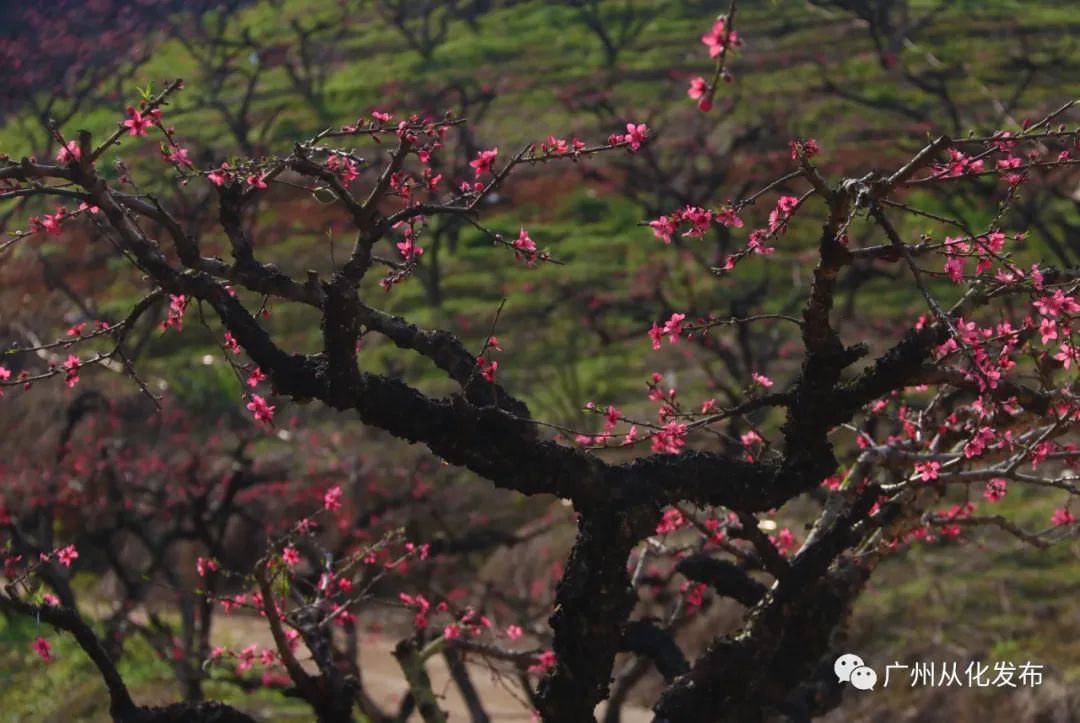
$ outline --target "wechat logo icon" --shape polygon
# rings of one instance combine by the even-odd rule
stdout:
[[[849,683],[856,688],[864,691],[873,690],[877,682],[877,675],[875,671],[866,665],[860,656],[850,653],[846,653],[837,658],[834,664],[834,671],[839,681]]]

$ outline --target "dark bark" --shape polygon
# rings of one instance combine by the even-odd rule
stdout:
[[[465,701],[472,723],[489,723],[490,719],[483,707],[482,701],[473,684],[467,667],[458,651],[448,647],[443,653],[451,677]]]
[[[831,318],[839,278],[861,250],[849,251],[842,240],[855,210],[868,209],[880,226],[888,231],[878,202],[918,170],[933,162],[953,141],[940,137],[892,176],[871,175],[830,187],[804,156],[797,173],[812,186],[829,213],[818,246],[818,261],[799,322],[806,356],[789,389],[754,403],[786,409],[781,445],[750,462],[739,452],[653,454],[622,465],[605,462],[600,456],[543,438],[523,401],[515,398],[501,384],[487,383],[477,371],[475,355],[451,332],[418,327],[361,301],[360,286],[376,259],[371,249],[405,213],[458,214],[461,210],[415,205],[390,217],[379,215],[392,175],[401,168],[411,143],[403,136],[367,199],[361,205],[299,147],[280,166],[328,185],[357,227],[357,241],[347,264],[328,283],[300,283],[270,265],[259,264],[243,225],[243,207],[260,193],[252,188],[220,192],[220,220],[234,248],[235,264],[200,257],[197,245],[160,206],[113,192],[91,166],[88,139],[80,163],[62,169],[29,161],[0,167],[0,180],[34,182],[45,177],[66,180],[82,188],[88,200],[99,205],[117,243],[163,293],[182,294],[211,307],[251,358],[270,377],[275,393],[301,402],[315,399],[409,442],[423,443],[443,460],[470,470],[500,487],[528,495],[553,495],[571,501],[580,516],[575,542],[557,589],[551,622],[556,665],[542,681],[535,702],[547,723],[586,723],[607,696],[615,654],[632,650],[653,660],[662,673],[674,680],[655,706],[658,721],[703,723],[717,720],[754,721],[781,713],[804,718],[836,704],[835,688],[821,672],[844,621],[873,567],[847,556],[882,520],[903,519],[887,507],[879,521],[867,521],[869,508],[877,499],[878,489],[856,487],[835,497],[846,506],[836,515],[826,515],[793,561],[777,553],[754,516],[815,489],[838,468],[829,433],[869,402],[927,379],[932,350],[949,336],[948,322],[933,320],[908,334],[858,374],[849,370],[869,349],[864,345],[844,346]],[[688,669],[664,631],[645,622],[628,623],[637,600],[626,567],[631,550],[654,532],[663,507],[682,502],[734,511],[741,527],[730,534],[750,540],[765,571],[776,581],[767,590],[738,567],[697,557],[682,561],[682,572],[751,607],[743,629],[731,637],[715,639]],[[280,347],[251,311],[227,290],[224,279],[310,307],[321,314],[323,350],[316,354],[293,354]],[[397,377],[365,372],[358,365],[354,347],[361,332],[385,336],[399,348],[417,353],[444,372],[460,390],[446,397],[431,397]],[[323,721],[349,720],[356,689],[336,670],[328,643],[314,618],[295,621],[320,669],[319,677],[303,673],[298,664],[290,672]],[[417,708],[428,721],[441,719],[421,661],[418,640],[405,641],[397,648]],[[175,244],[182,267],[177,267],[130,219],[141,215],[159,223]],[[1046,404],[1045,396],[1032,388],[1001,386],[1030,410]],[[975,288],[967,303],[984,303],[991,295]],[[733,364],[751,366],[755,360],[745,352]],[[1044,272],[1048,284],[1059,272]]]
[[[654,528],[659,518],[659,511],[637,509],[621,514],[598,510],[582,512],[576,541],[556,591],[556,611],[549,620],[555,634],[553,647],[557,661],[555,667],[542,682],[538,692],[538,703],[545,720],[572,723],[594,721],[593,710],[608,694],[608,687],[613,661],[622,644],[626,620],[636,601],[626,568],[629,553],[638,540]]]
[[[685,657],[673,638],[671,632],[658,626],[654,620],[638,620],[630,623],[625,627],[622,648],[623,652],[631,652],[649,658],[666,681],[670,682],[690,669]]]
[[[767,592],[766,586],[754,579],[743,569],[734,563],[727,560],[716,559],[704,554],[696,554],[679,561],[675,569],[689,579],[707,584],[719,595],[731,598],[749,607],[756,605]]]

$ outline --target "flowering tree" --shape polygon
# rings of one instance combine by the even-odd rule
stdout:
[[[304,698],[323,719],[346,718],[354,703],[371,719],[390,720],[365,691],[357,659],[357,618],[372,601],[384,597],[389,579],[411,589],[418,573],[441,585],[451,565],[457,577],[469,566],[468,556],[528,542],[544,527],[517,531],[479,519],[465,532],[440,530],[430,510],[468,518],[469,495],[423,457],[410,468],[379,470],[370,459],[339,454],[364,445],[362,437],[332,440],[317,433],[297,434],[293,443],[303,442],[307,464],[292,466],[284,459],[289,443],[252,460],[251,448],[263,435],[249,431],[235,439],[223,430],[206,437],[194,432],[193,419],[169,407],[151,421],[151,438],[143,440],[126,419],[134,410],[115,407],[94,391],[75,399],[60,434],[59,464],[35,456],[13,461],[5,471],[2,520],[8,539],[7,576],[20,586],[29,570],[44,586],[28,588],[32,598],[54,615],[79,608],[70,575],[78,569],[110,573],[117,588],[100,643],[110,660],[120,659],[132,635],[141,638],[171,667],[186,703],[197,708],[205,702],[204,684],[211,680],[248,689],[266,687]],[[323,604],[332,608],[332,626],[293,628],[280,632],[291,654],[301,643],[327,656],[327,669],[347,695],[334,699],[345,711],[327,710],[328,699],[308,687],[293,686],[281,655],[264,645],[220,646],[211,641],[211,628],[237,614],[262,612],[263,593],[253,569],[268,563],[241,541],[254,535],[277,540],[276,569],[296,590],[318,591]],[[528,606],[509,595],[503,600],[519,623],[533,618]],[[327,572],[326,557],[340,562],[352,559],[353,571]],[[40,637],[35,648],[47,660],[53,655],[48,640]],[[403,529],[430,541],[420,546],[403,541]],[[468,589],[457,582],[448,586],[455,601]],[[285,509],[311,511],[300,521],[285,514]],[[532,664],[536,655],[525,651],[519,660]],[[468,685],[468,671],[462,671],[458,685]],[[457,649],[452,643],[441,652],[452,656]],[[63,528],[63,545],[52,536]],[[178,624],[169,617],[174,607],[179,613]]]
[[[47,148],[53,139],[44,130],[46,121],[53,120],[62,124],[74,118],[86,104],[98,95],[112,95],[116,89],[107,81],[126,76],[147,52],[146,38],[161,26],[161,14],[173,8],[177,3],[150,1],[120,6],[107,3],[57,3],[46,9],[30,5],[10,6],[0,11],[4,29],[0,34],[4,41],[0,49],[0,62],[7,71],[0,83],[0,97],[6,114],[25,105],[40,122],[24,127],[25,133]]]
[[[600,43],[603,53],[605,65],[609,68],[616,68],[619,53],[631,46],[633,42],[653,17],[654,10],[646,11],[636,6],[632,0],[627,0],[615,8],[605,7],[599,2],[592,0],[568,0],[567,4],[576,10],[581,23],[589,29]]]
[[[381,15],[395,28],[402,39],[426,61],[431,61],[435,51],[446,39],[450,23],[462,9],[458,7],[457,0],[446,2],[427,2],[412,3],[399,0],[378,0],[376,7]]]
[[[591,721],[601,700],[621,704],[640,673],[629,670],[611,685],[616,654],[628,653],[667,681],[654,706],[657,721],[756,720],[778,713],[804,720],[839,705],[842,689],[831,668],[850,609],[883,559],[914,542],[988,525],[1031,545],[1046,546],[1073,532],[1075,520],[1066,501],[1041,532],[984,510],[1017,484],[1072,498],[1076,488],[1076,374],[1077,271],[1017,261],[1026,233],[1003,224],[1004,213],[1026,188],[1073,173],[1078,138],[1069,101],[1032,123],[956,139],[940,134],[896,166],[833,179],[819,163],[830,154],[813,139],[792,139],[787,173],[761,188],[674,209],[648,222],[655,243],[692,245],[720,226],[735,243],[708,271],[727,284],[815,225],[812,253],[801,259],[812,281],[795,314],[758,309],[726,319],[706,310],[674,311],[639,331],[644,352],[718,335],[717,329],[765,324],[792,328],[790,358],[772,369],[753,359],[724,404],[711,397],[686,401],[666,376],[655,372],[645,385],[656,416],[628,414],[609,404],[586,404],[602,426],[600,434],[548,429],[500,379],[499,313],[480,348],[470,349],[449,329],[426,329],[377,307],[424,264],[426,229],[439,218],[460,219],[483,232],[506,263],[558,264],[523,228],[496,231],[479,220],[483,203],[528,167],[648,151],[648,125],[625,121],[604,141],[552,136],[516,151],[478,148],[464,178],[447,178],[433,165],[449,132],[466,121],[453,115],[397,118],[383,109],[297,142],[291,152],[194,166],[179,129],[168,126],[169,103],[183,88],[176,80],[130,108],[105,140],[53,127],[56,161],[0,159],[0,200],[48,201],[3,247],[10,252],[83,223],[98,231],[146,279],[147,293],[120,322],[78,327],[50,347],[68,355],[40,368],[0,369],[3,389],[56,382],[75,387],[88,367],[120,361],[143,391],[150,393],[122,352],[124,339],[158,299],[169,301],[160,326],[174,335],[194,313],[217,334],[245,386],[241,405],[263,431],[276,427],[284,404],[315,401],[405,441],[421,443],[441,459],[524,496],[553,496],[570,502],[576,515],[576,537],[559,579],[548,627],[538,635],[551,649],[521,653],[503,644],[535,626],[525,618],[497,631],[486,613],[413,591],[400,594],[418,629],[395,650],[416,711],[428,722],[445,720],[424,665],[436,653],[487,657],[517,665],[528,701],[545,721]],[[340,665],[324,630],[352,613],[352,591],[369,583],[371,557],[388,548],[397,559],[424,560],[438,549],[389,536],[319,554],[314,584],[296,581],[303,542],[314,539],[317,515],[338,510],[340,493],[331,488],[316,508],[277,532],[244,581],[275,642],[267,657],[325,722],[383,715],[364,697],[356,672]],[[312,194],[344,215],[356,235],[346,258],[331,258],[326,274],[260,260],[250,228],[253,208],[265,209],[292,193]],[[67,600],[37,600],[35,581],[71,564],[80,550],[49,542],[31,560],[6,552],[10,572],[0,605],[73,633],[103,674],[119,721],[176,714],[136,708],[99,640]],[[231,261],[206,252],[201,228],[183,224],[160,198],[140,192],[137,178],[103,168],[108,155],[153,133],[179,184],[212,187]],[[898,270],[890,279],[921,299],[922,311],[885,328],[857,319],[857,343],[833,312],[839,284],[856,263]],[[691,80],[687,95],[709,113],[740,47],[734,4],[702,37],[714,69]],[[363,345],[375,337],[433,364],[455,389],[442,397],[396,375],[365,370]],[[746,608],[739,631],[713,639],[691,659],[673,635],[689,616],[722,597]],[[926,190],[991,180],[992,213],[985,227],[919,207]],[[318,319],[320,350],[296,351],[267,324],[267,300]],[[761,517],[804,495],[819,505],[805,536],[765,524]],[[914,238],[901,232],[898,220],[909,215],[932,227]],[[302,637],[317,671],[301,664],[293,643]],[[256,650],[213,653],[251,664]],[[378,161],[359,155],[360,142],[374,142]],[[202,560],[200,574],[210,576],[222,562]]]

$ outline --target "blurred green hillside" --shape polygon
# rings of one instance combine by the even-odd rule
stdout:
[[[274,0],[178,24],[180,38],[163,35],[150,58],[81,111],[73,125],[101,137],[112,130],[140,89],[182,76],[188,87],[167,110],[167,120],[205,168],[238,153],[237,139],[225,121],[243,107],[260,136],[257,151],[285,150],[322,127],[347,123],[375,108],[405,113],[421,104],[455,110],[456,89],[494,95],[474,122],[477,145],[512,150],[552,134],[602,140],[628,120],[649,122],[654,138],[649,163],[671,174],[711,176],[711,185],[684,181],[673,190],[704,205],[745,196],[788,170],[787,143],[794,136],[814,137],[822,144],[821,165],[835,177],[888,166],[922,145],[928,134],[1000,129],[1049,110],[1077,94],[1077,20],[1067,7],[1046,3],[972,2],[910,2],[909,15],[925,23],[901,49],[902,70],[886,68],[866,24],[830,3],[748,2],[740,4],[738,24],[746,46],[731,62],[737,81],[720,89],[715,110],[703,116],[684,95],[689,75],[709,74],[711,65],[698,38],[723,3],[614,2],[603,4],[603,19],[616,29],[626,13],[644,22],[612,66],[605,65],[600,43],[568,4],[541,2],[503,2],[469,20],[450,20],[445,38],[425,60],[372,7],[360,6],[330,45],[310,48],[316,86],[310,100],[299,93],[286,58],[298,32],[342,17],[337,0]],[[515,203],[487,214],[487,226],[511,235],[524,223],[535,240],[566,265],[523,270],[470,227],[439,258],[441,304],[436,308],[415,280],[385,295],[372,286],[368,296],[423,325],[451,327],[473,342],[482,341],[502,297],[509,299],[498,330],[506,348],[501,374],[534,405],[539,416],[563,423],[579,422],[583,394],[599,401],[625,401],[655,366],[672,366],[658,353],[643,367],[643,333],[652,321],[689,305],[726,316],[748,287],[769,280],[784,291],[766,297],[762,311],[790,310],[806,277],[797,267],[818,226],[810,211],[796,225],[769,263],[747,262],[731,280],[720,282],[681,260],[640,224],[681,204],[670,188],[635,188],[632,200],[623,192],[640,172],[633,163],[598,160],[578,168],[546,167],[507,188]],[[260,256],[302,276],[308,267],[328,272],[327,232],[345,249],[348,230],[300,206],[261,208],[253,232]],[[48,142],[26,109],[0,127],[0,151],[18,157]],[[155,144],[144,140],[119,152],[146,189],[161,182]],[[912,289],[880,279],[869,280],[864,299],[880,300],[891,313],[922,308]],[[981,198],[914,198],[925,211],[960,211],[973,226],[993,212]],[[278,320],[298,350],[318,344],[317,329],[298,311],[283,309]],[[150,351],[166,367],[175,348],[192,349],[190,336],[156,343]],[[117,280],[109,307],[118,314],[140,291]],[[1033,233],[1031,258],[1076,263],[1076,249],[1053,256]],[[741,245],[742,237],[698,243],[702,258]],[[394,350],[373,346],[366,356],[372,368],[385,369]],[[208,50],[214,38],[238,44],[227,61]],[[769,198],[747,213],[749,222],[761,225],[773,202]],[[210,231],[204,243],[224,254],[224,243]],[[901,230],[913,234],[933,227],[907,221]],[[203,369],[211,386],[231,376]],[[195,358],[216,349],[208,337]],[[749,379],[722,379],[740,388]],[[627,305],[627,287],[638,292]]]

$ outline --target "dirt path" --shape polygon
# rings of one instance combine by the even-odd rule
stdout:
[[[393,643],[389,638],[381,637],[373,640],[363,639],[360,652],[360,663],[366,691],[385,710],[394,710],[406,692],[407,686],[397,662],[392,653]],[[513,678],[509,676],[499,676],[481,662],[468,661],[471,680],[483,703],[484,708],[493,723],[530,721],[532,716]],[[267,627],[261,619],[235,614],[216,618],[212,637],[214,643],[235,648],[255,643],[261,648],[274,646]],[[467,706],[456,686],[452,682],[444,659],[437,655],[427,663],[426,667],[436,694],[441,696],[442,706],[452,723],[467,723],[469,719]],[[622,712],[622,723],[647,723],[652,720],[651,711],[626,705]],[[603,705],[597,708],[598,717],[603,711]],[[420,721],[419,716],[415,715],[409,721]]]

